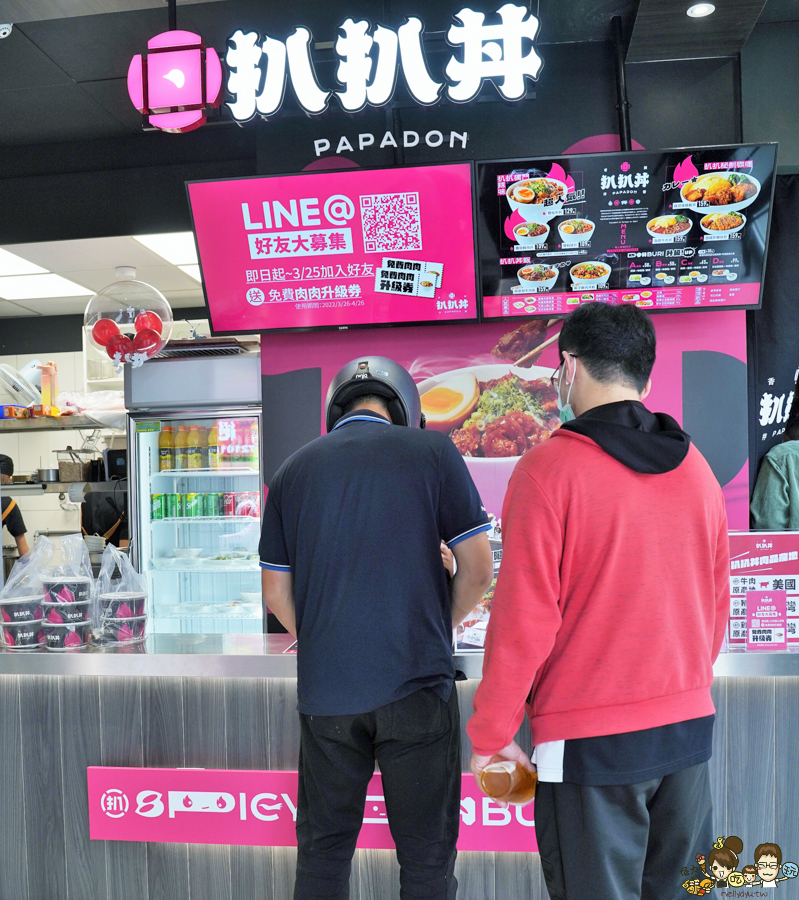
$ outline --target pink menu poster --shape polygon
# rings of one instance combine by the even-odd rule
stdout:
[[[787,625],[787,591],[779,591],[748,591],[746,595],[747,627],[746,651],[787,651],[786,629]]]
[[[375,170],[307,173],[297,176],[278,176],[189,183],[188,191],[208,307],[214,333],[242,333],[281,329],[476,320],[477,312],[471,163]]]
[[[786,596],[786,637],[789,649],[799,649],[799,532],[730,532],[730,589],[731,601],[728,644],[731,649],[743,649],[746,643],[748,630],[747,611],[747,597],[754,592],[770,592],[774,594],[784,591]]]

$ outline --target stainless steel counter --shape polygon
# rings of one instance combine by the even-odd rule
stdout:
[[[0,652],[0,674],[25,675],[114,676],[258,678],[297,678],[296,655],[287,651],[294,639],[287,635],[220,635],[165,634],[151,636],[145,643],[112,650],[89,649],[81,652]],[[764,652],[749,653],[735,652],[720,655],[714,668],[715,677],[799,676],[799,652],[774,653]],[[482,670],[482,653],[456,653],[456,667],[471,679],[480,679]]]

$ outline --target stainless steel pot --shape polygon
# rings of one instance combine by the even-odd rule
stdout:
[[[37,469],[37,479],[39,483],[57,483],[59,480],[59,469],[55,468],[51,468],[47,469]]]

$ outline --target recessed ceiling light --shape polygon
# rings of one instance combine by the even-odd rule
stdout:
[[[49,271],[6,250],[0,248],[0,276],[11,276],[22,275],[43,274]]]
[[[711,3],[704,2],[693,5],[687,9],[687,15],[690,17],[705,17],[711,14],[715,11],[715,6]]]
[[[92,296],[95,292],[79,285],[57,274],[36,274],[30,275],[0,277],[0,298],[11,300],[41,299],[69,297]]]
[[[173,265],[182,265],[197,264],[198,260],[194,240],[193,232],[179,232],[175,233],[156,234],[135,236],[135,239]]]
[[[195,280],[201,283],[202,280],[199,265],[179,265],[178,268]]]

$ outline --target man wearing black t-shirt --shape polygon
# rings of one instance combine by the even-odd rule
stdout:
[[[2,496],[2,526],[6,527],[16,543],[18,550],[19,556],[23,556],[30,550],[26,538],[26,527],[22,515],[16,502],[10,497]],[[11,483],[14,467],[13,460],[6,455],[0,454],[0,483],[5,484]]]
[[[260,551],[264,603],[298,640],[298,707],[301,723],[297,822],[298,856],[295,900],[347,900],[351,859],[362,823],[368,784],[379,762],[388,819],[401,869],[401,897],[453,900],[458,886],[453,874],[459,823],[461,768],[460,730],[452,650],[452,631],[478,603],[493,578],[487,516],[461,456],[445,434],[424,431],[419,394],[409,373],[392,360],[370,356],[347,364],[330,384],[326,412],[328,434],[308,444],[287,460],[272,479],[264,511]],[[442,539],[452,550],[458,568],[449,590],[440,548]]]

